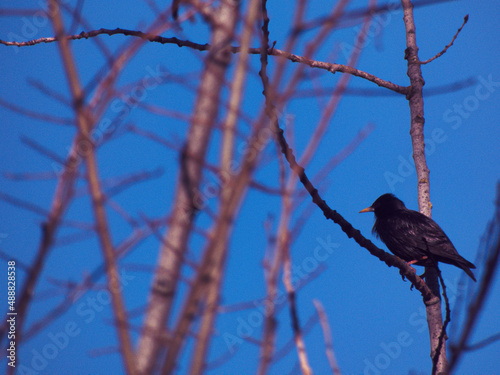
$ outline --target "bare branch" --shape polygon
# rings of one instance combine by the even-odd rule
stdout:
[[[65,160],[48,148],[42,145],[38,142],[26,136],[21,136],[20,138],[21,142],[25,144],[42,155],[59,164],[60,165],[64,165],[65,161]]]
[[[442,277],[441,271],[436,267],[438,274],[439,281],[442,289],[442,294],[445,301],[445,319],[442,326],[441,331],[438,338],[438,343],[436,349],[432,358],[432,374],[437,374],[437,367],[439,359],[441,352],[445,347],[445,342],[448,338],[446,329],[448,325],[451,320],[451,314],[449,301],[446,290],[446,286]]]
[[[213,46],[206,59],[187,142],[181,155],[181,169],[177,188],[174,199],[175,205],[172,211],[172,221],[165,236],[168,246],[162,246],[158,263],[158,270],[154,278],[150,300],[137,355],[137,367],[140,374],[150,374],[156,363],[161,344],[158,335],[162,333],[170,312],[180,270],[180,266],[192,228],[194,215],[200,207],[194,195],[197,192],[209,139],[217,117],[223,81],[230,59],[228,47],[232,39],[238,16],[236,1],[224,0],[216,11],[220,13],[220,20],[214,24],[212,39]],[[163,372],[168,373],[172,371],[194,315],[197,311],[200,285],[195,282],[185,305],[186,315],[182,316],[175,332],[163,365]],[[207,248],[206,252],[209,265],[208,270],[201,265],[198,275],[205,277],[207,272],[213,272],[213,266],[217,267],[221,261],[211,262],[211,256],[219,257],[218,260],[223,259],[224,247],[218,246],[216,256]],[[226,234],[221,232],[221,238],[225,238]],[[204,280],[200,283],[204,286]]]
[[[253,27],[258,16],[259,0],[251,0],[245,13],[246,17],[244,21],[241,39],[242,51],[237,62],[232,85],[231,86],[231,95],[229,99],[229,107],[223,128],[223,137],[221,151],[221,174],[229,176],[231,172],[231,164],[234,159],[233,155],[236,129],[236,124],[241,103],[246,76],[248,60],[248,50],[253,34]],[[223,270],[226,256],[224,254],[222,262],[214,265],[215,269],[213,273],[213,278],[207,287],[206,298],[206,308],[201,320],[199,332],[194,352],[190,373],[193,375],[201,375],[205,367],[206,358],[215,320],[217,315],[223,275]],[[225,210],[224,205],[229,205],[231,196],[233,192],[230,189],[232,184],[225,184],[222,190],[221,197],[221,211]],[[226,252],[227,245],[219,238],[218,240],[222,242],[223,251]]]
[[[496,342],[500,340],[500,333],[495,333],[497,334],[492,335],[487,338],[480,341],[476,343],[468,345],[464,348],[464,351],[473,351],[481,349]]]
[[[18,198],[6,193],[0,192],[0,200],[2,200],[8,203],[17,207],[25,209],[35,213],[38,215],[45,217],[48,216],[48,212],[44,209],[35,204],[26,201]]]
[[[482,275],[479,286],[474,298],[470,303],[467,310],[467,315],[462,332],[456,343],[451,344],[451,356],[448,369],[449,373],[453,372],[462,356],[464,351],[469,347],[467,343],[479,318],[480,312],[487,300],[488,294],[493,286],[493,282],[498,270],[500,262],[500,183],[498,183],[494,217],[489,224],[483,242],[488,255],[485,261],[485,269]]]
[[[397,267],[412,283],[421,293],[426,304],[427,305],[435,304],[441,300],[434,295],[421,278],[416,275],[413,268],[401,259],[378,248],[371,241],[367,239],[336,211],[331,209],[321,197],[316,189],[312,184],[306,174],[304,169],[298,164],[292,151],[284,138],[283,131],[279,126],[278,120],[271,103],[269,103],[269,108],[268,112],[277,135],[282,151],[292,170],[298,175],[301,182],[312,197],[313,201],[322,211],[326,218],[331,220],[338,224],[348,237],[353,239],[360,245],[389,266]]]
[[[451,41],[443,50],[433,57],[420,63],[422,65],[426,64],[438,58],[444,54],[453,44],[458,35],[461,31],[465,25],[468,21],[469,15],[466,15],[464,18],[463,24],[462,25],[458,30],[454,36]]]
[[[50,15],[56,35],[60,41],[58,45],[73,99],[79,131],[88,146],[85,155],[88,182],[99,238],[105,261],[108,280],[108,288],[111,295],[116,326],[118,333],[120,350],[123,357],[125,371],[131,375],[135,375],[135,367],[134,354],[128,330],[128,321],[121,290],[120,276],[116,262],[113,246],[104,207],[104,200],[98,173],[94,144],[91,139],[91,130],[93,126],[93,122],[83,103],[83,93],[79,81],[78,75],[68,41],[65,37],[63,22],[57,0],[50,0],[49,5],[53,10]]]
[[[337,362],[333,346],[333,341],[331,332],[330,327],[328,322],[328,318],[322,304],[319,300],[313,300],[314,305],[316,307],[325,342],[325,348],[327,357],[333,374],[336,375],[341,375],[341,372]]]
[[[340,72],[350,74],[367,80],[385,88],[404,95],[408,94],[408,88],[393,83],[379,78],[372,74],[341,64],[330,63],[314,60],[277,49],[273,47],[268,50],[268,55],[273,56],[282,57],[293,62],[297,62],[316,68],[328,71],[332,73]],[[200,51],[207,51],[212,47],[208,44],[200,44],[192,42],[188,40],[181,40],[175,37],[167,38],[138,31],[118,28],[116,29],[105,29],[103,28],[99,29],[65,37],[69,40],[88,39],[100,35],[116,35],[118,34],[137,37],[146,40],[163,44],[175,44],[180,47],[188,47]],[[41,38],[34,40],[23,42],[9,42],[0,40],[0,44],[8,46],[30,46],[42,43],[51,43],[57,41],[56,37],[50,38]],[[260,48],[250,48],[248,54],[260,54]],[[231,47],[231,53],[237,53],[241,52],[241,47]]]
[[[406,34],[406,43],[405,58],[407,62],[407,73],[411,84],[409,93],[406,97],[409,101],[411,120],[410,131],[413,153],[413,157],[417,174],[417,184],[419,211],[431,218],[430,188],[429,170],[426,162],[424,136],[424,106],[422,90],[425,83],[422,74],[418,54],[418,48],[416,40],[416,32],[413,14],[413,5],[411,0],[402,0],[403,12],[403,18]],[[435,267],[427,266],[425,270],[425,280],[437,302],[433,304],[427,304],[426,309],[431,351],[431,358],[435,358],[437,351],[438,357],[433,368],[433,374],[446,372],[447,367],[446,348],[444,343],[440,347],[443,326],[438,276],[439,270]]]
[[[47,114],[41,113],[15,105],[1,98],[0,99],[0,105],[12,111],[20,114],[26,116],[39,120],[56,124],[61,125],[74,125],[74,121],[71,119],[63,118]]]

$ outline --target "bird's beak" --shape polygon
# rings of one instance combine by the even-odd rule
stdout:
[[[368,207],[358,212],[361,213],[370,212],[374,212],[374,210],[371,206],[369,207]]]

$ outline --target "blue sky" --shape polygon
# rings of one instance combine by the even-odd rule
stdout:
[[[498,126],[500,94],[498,4],[492,1],[474,2],[455,1],[414,10],[420,59],[429,59],[449,43],[467,13],[471,18],[449,51],[422,69],[425,81],[425,128],[433,217],[447,233],[461,255],[474,262],[482,234],[493,213],[495,186],[500,176],[500,131]],[[298,293],[299,312],[302,325],[316,316],[313,300],[322,302],[331,326],[337,360],[343,373],[430,373],[428,336],[421,296],[402,281],[397,270],[389,268],[351,241],[315,207],[292,246],[295,281],[303,284]],[[354,76],[350,82],[350,89],[376,90],[374,96],[345,95],[306,173],[313,176],[371,122],[375,127],[362,144],[318,185],[322,197],[366,236],[371,239],[372,214],[357,214],[384,192],[394,192],[409,208],[417,209],[416,174],[412,168],[408,101]],[[107,348],[116,344],[109,301],[102,276],[95,279],[96,287],[71,303],[67,312],[25,344],[20,354],[23,361],[40,366],[39,374],[122,374],[120,358],[115,354],[103,355]],[[160,218],[170,212],[177,171],[177,152],[144,138],[120,130],[98,152],[102,180],[109,181],[131,173],[161,170],[161,175],[117,194],[112,199],[134,217]],[[15,181],[4,174],[58,171],[53,161],[27,147],[22,137],[32,139],[64,158],[76,129],[72,126],[58,125],[26,117],[0,106],[1,129],[0,146],[1,172],[0,191],[49,210],[56,180]],[[221,303],[226,308],[266,296],[262,265],[267,245],[265,226],[268,217],[279,218],[281,199],[251,189],[244,200],[231,240]],[[22,107],[59,117],[72,118],[71,108],[36,90],[30,82],[39,81],[68,99],[68,90],[55,43],[24,48],[0,46],[0,98]],[[159,71],[181,76],[189,82],[188,88],[169,81],[146,90],[140,104],[155,104],[189,117],[198,75],[204,54],[171,45],[146,44],[132,60],[119,79],[120,88],[152,77]],[[260,338],[263,329],[261,308],[258,303],[247,309],[221,313],[218,320],[208,362],[221,361],[209,374],[254,374],[258,366],[259,348],[241,336]],[[28,327],[65,299],[58,282],[80,280],[100,266],[103,259],[95,237],[88,236],[79,242],[55,246],[47,260],[28,318]],[[357,68],[402,85],[407,85],[404,30],[400,9],[376,19]],[[156,237],[150,236],[122,260],[125,299],[135,327],[141,326],[152,274],[148,267],[155,264],[160,246]],[[44,217],[0,201],[2,216],[0,249],[29,266],[35,254]],[[104,10],[101,2],[86,1],[82,12],[94,27],[139,29],[154,18],[149,8],[142,1],[108,1]],[[180,145],[189,123],[181,118],[168,118],[151,114],[137,106],[127,107],[118,101],[114,110],[110,108],[103,119],[127,111],[126,122]],[[291,141],[297,154],[303,151],[328,96],[293,99],[284,111],[294,135]],[[1,17],[0,38],[8,41],[10,32],[30,39],[53,35],[50,25],[42,20],[24,17]],[[86,85],[106,62],[90,39],[71,43],[82,81]],[[465,356],[456,373],[495,373],[500,366],[498,343]],[[316,59],[346,63],[345,49],[355,41],[358,24],[331,34]],[[471,340],[475,342],[500,331],[498,277]],[[311,365],[316,374],[329,374],[321,328],[315,323],[305,339]],[[283,49],[293,11],[269,2],[271,40]],[[269,145],[255,179],[272,187],[278,187],[278,166],[274,144]],[[65,219],[90,224],[93,220],[82,179],[77,185],[81,195],[73,202]],[[262,104],[261,85],[255,72],[246,86],[244,112],[253,118]],[[299,87],[307,92],[314,87],[333,88],[340,76],[306,69],[308,76]],[[114,244],[119,244],[131,234],[130,225],[112,209],[108,209]],[[292,336],[287,305],[283,305],[278,316],[278,349],[284,347]],[[272,366],[270,374],[297,373],[294,347]],[[461,270],[444,264],[442,269],[453,299],[459,294],[458,282],[464,275]],[[202,43],[207,42],[204,29],[186,25],[180,36]],[[467,87],[440,95],[432,95],[434,89],[471,78]],[[313,1],[307,11],[308,20],[321,15],[328,9],[323,1]],[[121,36],[99,37],[114,52],[130,39]],[[203,237],[194,235],[190,242],[190,257],[197,259],[203,250]],[[213,137],[208,159],[216,164],[218,134]],[[60,240],[82,232],[66,225],[59,233]],[[200,227],[208,230],[211,220],[203,213],[196,220]],[[208,189],[217,179],[207,172],[202,187]],[[307,198],[294,216],[295,221],[311,203]],[[53,354],[48,347],[59,337],[61,347]],[[294,53],[301,54],[309,33],[305,34]],[[250,58],[253,70],[258,71],[258,55]],[[22,6],[37,8],[39,2],[27,1]],[[208,207],[216,208],[216,198],[207,199]],[[6,288],[0,288],[0,300],[6,301]],[[364,2],[353,2],[349,10],[364,6]],[[189,364],[183,360],[178,373],[183,373]],[[248,134],[248,124],[240,123],[243,134]],[[18,269],[18,286],[23,282],[23,273]],[[187,359],[192,343],[186,347],[183,358]],[[482,263],[477,263],[476,275],[481,275]],[[296,67],[289,62],[287,77]],[[193,272],[185,266],[186,277]]]

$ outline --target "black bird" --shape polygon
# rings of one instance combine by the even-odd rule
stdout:
[[[475,265],[460,256],[452,243],[441,228],[430,218],[419,212],[407,209],[402,201],[392,194],[383,194],[371,206],[359,212],[374,212],[376,218],[372,232],[385,243],[390,251],[410,264],[425,265],[435,265],[439,262],[450,264],[462,269],[475,281],[471,268],[476,269]]]

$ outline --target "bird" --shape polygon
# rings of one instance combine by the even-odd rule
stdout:
[[[375,212],[375,222],[371,232],[383,241],[391,252],[405,261],[410,265],[414,264],[424,266],[435,265],[439,262],[450,264],[460,268],[476,282],[474,275],[471,270],[477,268],[474,264],[459,255],[456,249],[448,237],[436,222],[422,213],[406,208],[403,202],[392,194],[388,193],[382,195],[370,206],[360,211],[360,213],[369,212]]]

